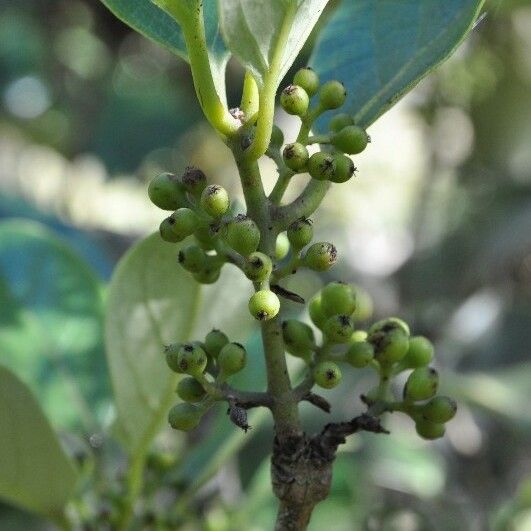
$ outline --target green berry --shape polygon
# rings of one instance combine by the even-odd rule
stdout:
[[[330,176],[330,181],[336,183],[342,183],[346,182],[351,179],[355,172],[356,168],[352,160],[347,156],[337,152],[334,156],[334,172]]]
[[[409,376],[406,382],[403,393],[404,399],[412,401],[418,401],[430,399],[436,394],[438,386],[438,374],[436,370],[430,367],[422,367],[414,370]]]
[[[199,221],[197,216],[190,208],[179,208],[169,217],[173,219],[172,230],[177,237],[181,240],[191,235],[197,229]]]
[[[434,354],[434,348],[431,342],[426,338],[422,336],[414,336],[409,341],[409,347],[406,355],[402,362],[405,369],[406,368],[414,368],[427,366],[432,361]]]
[[[178,262],[188,271],[192,273],[197,273],[204,269],[207,260],[207,256],[204,250],[200,247],[196,245],[190,245],[180,250],[178,254]]]
[[[250,254],[246,262],[245,262],[243,270],[248,279],[252,280],[254,282],[261,282],[267,279],[271,275],[273,267],[271,259],[263,253],[259,252],[255,252]]]
[[[183,186],[175,175],[168,173],[162,173],[151,180],[148,186],[148,194],[151,201],[158,207],[164,210],[175,210],[186,203],[186,199]]]
[[[225,345],[229,343],[229,339],[224,333],[217,329],[214,329],[208,333],[205,338],[205,347],[208,354],[214,358],[217,358],[221,350]]]
[[[164,219],[161,223],[159,227],[159,232],[162,239],[167,242],[174,243],[182,241],[181,237],[173,231],[173,226],[175,222],[174,218],[170,216],[170,217]]]
[[[184,431],[189,431],[197,427],[201,419],[203,411],[198,407],[192,404],[186,403],[183,403],[173,406],[168,415],[168,419],[170,426],[174,429]]]
[[[211,250],[215,249],[217,235],[212,232],[210,225],[204,223],[200,223],[194,232],[194,236],[198,244],[205,250]]]
[[[325,242],[319,242],[310,246],[306,252],[303,261],[305,266],[315,271],[322,272],[329,270],[337,261],[337,250],[333,244]]]
[[[199,283],[204,284],[213,284],[219,279],[221,271],[219,263],[216,257],[210,256],[207,255],[207,259],[204,268],[198,272],[193,274],[194,279]]]
[[[307,167],[308,171],[312,178],[322,181],[329,180],[334,175],[336,168],[333,154],[322,152],[317,152],[311,155],[308,161]]]
[[[275,257],[277,260],[281,260],[286,257],[289,251],[290,247],[290,242],[285,232],[278,234],[276,241],[275,248]]]
[[[165,346],[164,351],[165,356],[167,364],[171,370],[177,373],[183,373],[179,365],[179,352],[182,345],[181,343],[176,343]]]
[[[358,368],[362,368],[367,366],[374,358],[374,346],[366,341],[358,341],[351,344],[345,354],[345,359],[348,363],[354,367]]]
[[[280,103],[282,107],[288,114],[293,115],[302,116],[306,114],[309,104],[309,97],[307,92],[301,87],[297,85],[291,84],[286,87],[281,93],[280,98]]]
[[[223,216],[229,208],[230,204],[230,200],[227,191],[219,185],[214,184],[206,187],[201,194],[201,206],[204,211],[211,216],[217,218]]]
[[[181,179],[184,186],[187,191],[192,195],[199,198],[201,194],[207,185],[207,180],[205,174],[199,169],[195,167],[190,166],[185,169],[184,173]]]
[[[415,427],[418,435],[425,439],[432,440],[440,438],[444,436],[445,430],[444,424],[436,423],[428,421],[424,419],[418,419],[415,423]]]
[[[445,396],[436,396],[422,407],[422,414],[425,419],[431,422],[438,423],[445,423],[451,420],[455,416],[457,409],[457,403],[452,399]]]
[[[341,82],[334,80],[324,83],[321,87],[319,93],[320,104],[323,109],[330,110],[338,108],[344,104],[347,94],[344,86]]]
[[[325,315],[329,317],[335,315],[341,314],[350,316],[356,309],[356,301],[354,293],[350,285],[343,282],[336,281],[328,284],[321,290],[321,308]]]
[[[261,321],[269,320],[275,317],[278,313],[280,309],[280,302],[276,294],[269,290],[259,290],[253,294],[249,301],[248,307],[252,316]]]
[[[356,330],[352,335],[350,340],[349,343],[353,343],[357,342],[366,341],[368,336],[367,332],[363,330]]]
[[[321,387],[326,389],[330,389],[336,387],[340,383],[342,376],[341,372],[338,366],[333,362],[329,362],[325,361],[317,364],[313,370],[313,377],[317,385]]]
[[[322,330],[327,319],[327,316],[323,313],[321,303],[322,303],[320,294],[317,294],[310,300],[308,308],[310,317],[312,321],[318,328]]]
[[[402,329],[406,334],[409,338],[410,333],[410,329],[407,323],[401,319],[395,317],[391,317],[375,322],[369,329],[369,335],[378,332],[382,331],[387,332],[393,329],[398,328]]]
[[[359,154],[364,150],[369,142],[369,137],[364,129],[355,125],[352,125],[345,127],[331,137],[331,142],[336,148],[345,153],[352,154]]]
[[[296,142],[294,143],[288,144],[284,147],[283,154],[283,159],[286,165],[289,168],[297,172],[304,169],[307,163],[309,158],[309,154],[307,148],[301,143]]]
[[[240,371],[245,367],[247,354],[245,349],[240,343],[227,343],[221,350],[217,359],[219,367],[224,374],[229,376]]]
[[[290,225],[287,230],[287,237],[291,245],[294,249],[299,250],[303,248],[310,243],[313,237],[313,230],[312,221],[305,218],[301,218]]]
[[[405,332],[400,328],[393,328],[388,331],[386,330],[382,330],[375,332],[369,332],[368,341],[374,346],[376,359],[380,362],[386,364],[393,364],[403,359],[407,352],[409,345],[409,341]]]
[[[197,402],[201,400],[206,395],[205,391],[199,382],[195,378],[191,377],[185,377],[179,381],[176,391],[178,396],[185,402]]]
[[[347,126],[354,125],[354,120],[352,116],[348,114],[344,113],[339,113],[332,118],[329,123],[329,129],[333,132],[338,132]]]
[[[178,355],[178,365],[181,371],[182,372],[194,376],[202,374],[206,368],[207,362],[207,355],[201,346],[193,343],[188,343],[181,346]]]
[[[356,308],[352,316],[355,321],[364,321],[368,319],[372,316],[374,307],[372,299],[368,292],[359,286],[353,284],[352,289],[355,295],[356,303]]]
[[[238,216],[229,222],[226,228],[225,241],[230,247],[243,256],[248,256],[257,250],[260,240],[260,232],[258,227],[252,219],[240,213]]]
[[[316,94],[319,88],[320,81],[318,76],[314,70],[310,67],[306,67],[301,69],[297,71],[293,79],[294,83],[295,84],[303,88],[310,97]]]
[[[284,343],[287,351],[291,354],[298,357],[307,358],[315,348],[315,340],[313,331],[311,327],[304,323],[294,319],[287,320],[282,323],[282,328]]]
[[[348,343],[355,328],[354,327],[351,318],[347,315],[335,315],[328,318],[325,323],[322,331],[329,341],[336,343]]]
[[[282,131],[278,126],[274,125],[273,125],[271,137],[270,142],[270,146],[276,148],[276,149],[280,149],[280,148],[284,142],[284,135]]]

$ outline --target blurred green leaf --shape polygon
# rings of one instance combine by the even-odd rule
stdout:
[[[483,4],[483,0],[450,0],[443,2],[439,0],[404,0],[399,2],[392,0],[358,0],[354,2],[345,0],[334,13],[318,40],[311,63],[324,80],[339,79],[344,83],[350,96],[343,110],[352,114],[360,125],[367,127],[392,106],[434,68],[451,54],[469,31]],[[321,128],[325,125],[321,120]]]
[[[77,477],[76,470],[63,451],[55,435],[35,398],[21,381],[7,369],[0,366],[0,496],[8,501],[25,509],[52,517],[60,517],[63,507],[73,493]]]

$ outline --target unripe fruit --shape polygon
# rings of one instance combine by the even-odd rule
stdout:
[[[435,423],[428,421],[424,419],[418,419],[415,423],[416,432],[420,436],[425,439],[432,440],[440,438],[444,436],[445,430],[444,424]]]
[[[282,328],[284,343],[287,351],[293,355],[304,358],[308,357],[315,348],[315,340],[313,331],[311,327],[304,323],[294,319],[287,320],[282,323]]]
[[[337,261],[337,250],[333,244],[325,242],[318,242],[309,247],[304,257],[303,262],[306,267],[319,272],[323,272],[329,270]]]
[[[221,271],[220,266],[215,257],[209,256],[207,255],[206,263],[203,269],[198,272],[193,274],[194,279],[199,283],[204,284],[213,284],[219,279]]]
[[[393,328],[392,330],[386,331],[381,330],[377,332],[369,333],[368,340],[375,348],[375,357],[380,363],[389,364],[395,363],[403,359],[407,352],[409,345],[409,341],[405,332],[400,328]]]
[[[207,180],[205,174],[199,169],[195,167],[190,166],[186,168],[184,173],[181,179],[184,186],[187,191],[192,195],[198,198],[207,185]]]
[[[184,188],[176,176],[170,173],[162,173],[151,180],[148,186],[148,194],[151,201],[158,207],[164,210],[175,210],[187,202],[184,192]]]
[[[358,368],[362,368],[367,366],[374,358],[374,349],[373,345],[365,341],[361,341],[352,343],[345,354],[345,359],[348,363],[354,367]]]
[[[223,187],[214,184],[206,187],[201,194],[201,207],[206,213],[215,218],[223,216],[229,208],[230,204],[230,200],[227,192]]]
[[[270,142],[270,146],[279,149],[282,145],[284,141],[284,136],[283,132],[278,126],[274,125],[273,125]]]
[[[422,367],[414,370],[409,376],[406,382],[403,393],[404,399],[412,401],[417,401],[426,400],[433,397],[436,394],[438,386],[438,374],[436,370],[430,367]]]
[[[204,350],[198,344],[186,343],[179,349],[178,358],[178,365],[181,371],[192,376],[201,375],[204,371],[207,364],[207,356]]]
[[[170,217],[174,221],[171,227],[175,235],[182,240],[194,233],[198,226],[199,222],[197,215],[189,208],[178,208]]]
[[[310,243],[313,237],[313,231],[312,220],[301,218],[290,225],[287,230],[287,237],[292,247],[298,251]]]
[[[217,359],[218,364],[223,373],[228,376],[236,373],[240,371],[245,367],[247,354],[245,349],[240,343],[227,343],[221,350]]]
[[[369,137],[364,129],[355,125],[350,125],[342,129],[331,137],[331,142],[336,148],[345,153],[352,154],[359,154],[364,150],[369,142]]]
[[[332,118],[329,123],[329,129],[333,132],[338,132],[347,126],[354,125],[354,119],[351,115],[344,113],[339,113]]]
[[[325,323],[328,317],[323,313],[321,303],[321,295],[317,294],[310,300],[308,308],[310,317],[312,321],[319,329],[323,329]]]
[[[162,239],[167,242],[174,243],[182,241],[181,237],[173,231],[173,225],[175,224],[175,220],[171,216],[164,219],[161,223],[159,227],[159,232]]]
[[[281,232],[277,237],[275,245],[275,257],[277,260],[281,260],[286,257],[289,251],[290,247],[290,243],[286,234],[287,233]]]
[[[338,108],[344,104],[347,94],[344,86],[341,82],[334,80],[325,83],[320,87],[319,96],[320,104],[323,109],[330,110]]]
[[[307,167],[308,171],[312,178],[322,181],[329,180],[334,173],[336,168],[334,156],[332,154],[320,151],[322,152],[317,152],[311,155],[308,161]]]
[[[320,81],[318,76],[314,70],[309,67],[298,70],[294,76],[293,80],[295,84],[303,88],[310,97],[316,94],[319,88]]]
[[[204,250],[200,247],[196,245],[190,245],[180,250],[178,254],[178,261],[182,266],[184,268],[190,272],[197,273],[204,269],[207,260],[207,256]]]
[[[294,143],[288,144],[284,147],[283,154],[283,159],[286,165],[289,168],[296,172],[304,169],[307,163],[309,158],[309,154],[307,148],[301,143],[296,142]]]
[[[355,295],[356,303],[356,308],[352,316],[355,321],[364,321],[368,319],[372,316],[374,307],[372,299],[368,292],[359,286],[353,284],[352,289]]]
[[[184,431],[189,431],[198,426],[202,416],[202,410],[196,406],[188,403],[182,403],[173,406],[168,415],[168,422],[173,429]]]
[[[259,252],[255,252],[250,254],[243,268],[244,272],[248,279],[252,280],[254,282],[261,282],[267,279],[271,275],[273,267],[271,259],[263,253]]]
[[[333,362],[328,362],[324,361],[317,364],[313,370],[313,377],[317,385],[321,387],[326,389],[330,389],[336,387],[340,383],[342,376],[341,372],[338,366]]]
[[[329,341],[336,343],[348,343],[354,330],[354,327],[352,321],[348,315],[335,315],[328,318],[325,323],[323,328],[323,332]]]
[[[212,232],[210,226],[207,224],[200,223],[194,232],[194,236],[199,245],[205,250],[211,250],[215,249],[216,239],[217,235]]]
[[[434,353],[434,348],[431,342],[426,338],[422,336],[415,336],[410,339],[408,351],[402,363],[405,368],[414,368],[427,366],[432,361]]]
[[[324,314],[329,317],[335,315],[345,315],[349,316],[355,311],[356,305],[355,295],[350,285],[343,282],[336,281],[328,283],[321,291],[321,308]]]
[[[440,423],[445,423],[451,420],[455,416],[457,409],[457,403],[452,399],[445,396],[436,396],[422,407],[422,414],[425,419],[431,422]]]
[[[253,294],[249,301],[248,307],[252,316],[261,321],[269,320],[275,317],[278,313],[280,309],[280,302],[276,294],[269,290],[260,290]]]
[[[224,333],[216,329],[214,329],[208,333],[205,338],[205,347],[208,354],[214,358],[217,358],[221,350],[225,345],[229,343],[229,339]]]
[[[410,333],[410,329],[407,323],[401,319],[394,317],[390,317],[376,322],[370,327],[368,331],[369,335],[380,331],[387,332],[393,329],[398,328],[402,329],[406,334],[409,338]]]
[[[178,396],[185,402],[198,402],[207,394],[201,385],[195,378],[191,377],[185,377],[179,381],[176,391]]]
[[[364,341],[366,341],[368,336],[367,332],[363,330],[356,330],[352,335],[350,340],[349,343],[359,342]]]
[[[280,103],[282,107],[288,114],[292,115],[303,116],[307,111],[309,104],[309,97],[307,92],[301,87],[297,85],[291,84],[286,87],[281,93],[280,98]]]
[[[330,177],[330,181],[336,183],[342,183],[346,182],[351,179],[355,172],[356,168],[352,160],[347,156],[337,152],[334,156],[334,171]]]
[[[167,364],[171,370],[177,373],[183,373],[179,365],[179,352],[182,345],[181,343],[175,343],[165,346],[164,351],[165,356]]]
[[[243,256],[247,256],[256,251],[258,247],[260,239],[260,232],[258,227],[252,219],[240,213],[238,216],[229,222],[226,228],[225,241],[230,247]]]

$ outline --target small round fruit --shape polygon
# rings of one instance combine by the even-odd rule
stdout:
[[[309,97],[307,92],[301,87],[294,84],[290,84],[281,92],[280,99],[280,103],[282,107],[288,114],[293,115],[302,116],[306,114],[309,104]]]
[[[320,87],[319,96],[320,104],[323,109],[330,110],[341,107],[344,103],[347,95],[345,87],[341,82],[334,80],[325,83]]]
[[[387,332],[393,329],[397,328],[401,328],[406,334],[409,338],[410,333],[410,329],[407,323],[401,319],[396,317],[391,317],[389,318],[383,319],[376,322],[369,328],[369,335],[380,331]]]
[[[168,415],[168,422],[173,429],[184,431],[189,431],[198,426],[202,416],[202,410],[193,404],[184,403],[173,406]]]
[[[334,156],[334,166],[335,168],[333,173],[330,177],[330,181],[336,183],[342,183],[346,182],[351,179],[355,172],[356,168],[352,160],[347,156],[337,152]]]
[[[313,237],[313,225],[311,220],[305,218],[301,218],[290,225],[287,230],[287,237],[292,247],[298,251],[310,243]]]
[[[368,336],[367,332],[363,330],[356,330],[352,335],[350,340],[349,343],[353,343],[357,342],[366,341]]]
[[[292,355],[304,358],[308,357],[315,348],[315,340],[312,328],[306,324],[300,321],[293,319],[283,321],[282,326],[283,337],[286,350]]]
[[[227,244],[238,253],[244,256],[248,256],[257,250],[260,240],[260,232],[258,227],[252,219],[240,213],[238,216],[229,222],[226,228],[226,232],[224,237]]]
[[[304,169],[307,163],[309,158],[309,154],[307,148],[301,143],[296,142],[288,144],[284,147],[283,154],[283,159],[287,167],[297,172]]]
[[[329,127],[330,131],[334,132],[338,132],[345,127],[352,125],[354,125],[354,119],[351,115],[344,113],[339,113],[332,118],[329,123]]]
[[[309,308],[309,314],[312,321],[318,328],[322,330],[327,319],[327,316],[323,313],[321,303],[321,295],[317,294],[310,300],[308,310]]]
[[[380,363],[387,364],[392,364],[402,360],[405,356],[409,347],[409,341],[405,332],[400,328],[394,328],[388,331],[381,331],[369,333],[368,340],[374,347],[375,351],[375,357]]]
[[[367,366],[374,358],[374,346],[366,341],[358,341],[351,344],[345,354],[345,361],[354,367],[359,368],[363,368]]]
[[[280,149],[284,141],[284,135],[282,131],[278,126],[274,125],[273,124],[270,142],[270,146],[276,148],[276,149]]]
[[[324,334],[328,340],[334,343],[348,343],[352,335],[354,328],[351,318],[347,315],[334,315],[328,318],[325,323],[323,329]]]
[[[199,220],[196,214],[191,209],[184,207],[177,210],[170,216],[173,220],[173,224],[171,226],[172,230],[176,236],[182,240],[194,233],[194,231],[198,228]]]
[[[186,203],[184,188],[176,176],[170,173],[162,173],[151,180],[148,186],[148,194],[151,201],[158,207],[164,210],[175,210]]]
[[[320,81],[318,76],[314,70],[310,67],[306,67],[301,69],[297,71],[293,79],[294,83],[295,84],[303,88],[310,97],[316,94],[319,88]]]
[[[331,176],[335,173],[336,166],[335,165],[335,159],[332,154],[320,151],[313,154],[309,158],[307,166],[308,172],[311,176],[313,178],[320,181],[330,180]]]
[[[185,377],[179,381],[176,391],[178,396],[185,402],[197,402],[201,400],[207,394],[201,385],[195,378],[191,377]]]
[[[326,242],[317,242],[309,247],[304,257],[303,261],[305,266],[315,271],[322,272],[329,270],[337,261],[337,249],[333,244]]]
[[[336,387],[340,383],[342,376],[340,369],[334,362],[329,362],[325,361],[317,364],[313,370],[313,377],[317,385],[321,387],[326,389],[330,389]]]
[[[194,232],[194,236],[198,244],[205,250],[211,250],[215,249],[216,241],[217,234],[212,231],[210,225],[205,223],[200,223]]]
[[[231,375],[240,371],[245,367],[247,354],[245,349],[240,343],[228,343],[220,350],[217,360],[219,366],[222,372],[226,375]]]
[[[181,371],[192,376],[203,374],[207,364],[207,356],[204,350],[199,345],[192,343],[188,343],[181,346],[178,355],[178,365]]]
[[[178,254],[178,261],[184,269],[192,273],[198,273],[205,267],[207,259],[207,255],[203,249],[197,245],[190,245],[180,250]]]
[[[179,365],[179,352],[182,345],[181,343],[175,343],[165,346],[164,351],[165,356],[167,364],[171,370],[177,373],[183,373]]]
[[[188,166],[183,174],[181,179],[184,186],[187,191],[192,195],[199,198],[201,194],[207,185],[207,180],[205,174],[199,169],[192,166]]]
[[[229,339],[224,333],[217,329],[213,329],[206,335],[205,340],[205,347],[208,354],[214,358],[217,358],[221,350],[225,345],[229,343]]]
[[[288,238],[285,232],[281,232],[283,233],[278,234],[275,245],[275,257],[277,260],[281,260],[286,257],[289,251],[290,247],[290,243]]]
[[[349,316],[356,310],[356,301],[354,293],[350,285],[339,281],[334,281],[326,285],[321,291],[321,309],[327,317],[340,314]]]
[[[263,253],[259,252],[255,252],[250,254],[246,262],[245,262],[243,270],[248,279],[252,280],[254,282],[261,282],[267,279],[271,275],[273,267],[271,259]]]
[[[275,317],[278,313],[280,309],[280,301],[276,294],[269,290],[259,290],[253,294],[249,301],[248,307],[252,316],[261,321],[269,320]]]
[[[173,225],[175,224],[175,220],[171,216],[164,219],[161,223],[159,227],[159,232],[162,239],[167,242],[174,243],[182,241],[181,237],[173,231]]]
[[[434,348],[432,343],[426,338],[422,336],[414,336],[409,341],[409,347],[406,355],[402,362],[405,368],[414,368],[427,366],[432,361],[434,354]]]
[[[206,187],[201,194],[201,207],[206,213],[215,218],[223,216],[229,208],[230,204],[230,200],[227,191],[220,185],[213,184]]]
[[[438,386],[438,373],[434,368],[428,367],[422,367],[414,370],[409,376],[406,382],[403,393],[404,399],[412,401],[418,401],[430,399],[436,394]]]
[[[352,154],[359,154],[366,148],[369,141],[369,137],[364,129],[355,125],[352,125],[345,127],[331,137],[331,142],[336,148],[345,153]]]
[[[219,263],[215,259],[215,258],[207,255],[207,260],[204,268],[198,272],[193,274],[194,279],[199,283],[208,285],[214,283],[218,280],[220,276],[221,270]]]
[[[425,419],[431,422],[440,423],[445,423],[451,420],[455,416],[457,409],[457,403],[452,399],[445,396],[436,396],[422,407],[422,414]]]
[[[436,423],[428,421],[424,419],[418,419],[415,423],[416,432],[420,436],[425,439],[432,440],[440,438],[444,436],[445,430],[444,424]]]

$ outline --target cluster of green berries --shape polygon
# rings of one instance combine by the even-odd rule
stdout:
[[[165,349],[166,362],[170,369],[176,373],[186,375],[178,382],[176,393],[183,402],[176,405],[170,410],[168,418],[170,425],[175,429],[188,431],[196,427],[205,413],[219,397],[221,388],[228,378],[244,369],[247,358],[246,350],[240,343],[230,342],[228,337],[222,331],[215,329],[206,335],[203,342],[179,343],[168,345]]]
[[[356,169],[352,160],[349,156],[361,153],[370,141],[370,137],[364,129],[356,124],[354,119],[350,114],[342,113],[334,116],[329,123],[329,134],[319,137],[318,143],[328,146],[326,151],[319,151],[310,155],[307,146],[310,140],[302,139],[284,146],[282,153],[284,164],[295,173],[309,173],[313,179],[338,183],[347,182],[354,174]],[[345,102],[347,94],[344,85],[336,80],[327,81],[321,85],[318,75],[310,68],[303,68],[296,73],[292,83],[283,90],[280,96],[280,104],[287,113],[301,117],[303,123],[310,124],[323,112],[340,108]],[[283,139],[280,130],[274,130],[271,142],[272,146],[281,146]],[[317,104],[310,109],[310,99],[317,95]]]

